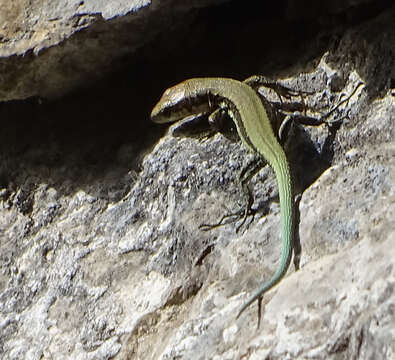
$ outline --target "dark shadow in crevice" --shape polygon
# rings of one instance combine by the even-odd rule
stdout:
[[[11,191],[22,187],[28,181],[30,190],[33,183],[46,183],[56,188],[62,196],[82,190],[96,197],[116,201],[129,191],[132,183],[129,171],[140,172],[142,159],[152,148],[168,127],[150,123],[149,115],[153,106],[167,87],[187,78],[198,76],[226,76],[242,80],[252,74],[263,74],[271,76],[287,75],[314,67],[315,62],[328,48],[330,43],[339,38],[346,28],[358,22],[349,9],[346,14],[324,15],[315,19],[290,19],[286,11],[287,1],[266,2],[260,1],[250,1],[247,7],[240,6],[240,2],[232,1],[216,7],[193,10],[194,22],[185,26],[175,24],[168,32],[158,35],[154,43],[143,47],[133,54],[126,55],[120,60],[121,70],[112,73],[93,85],[53,101],[35,98],[0,104],[0,117],[2,121],[0,132],[0,186]],[[368,17],[368,13],[358,9],[359,21]],[[371,11],[369,16],[374,17],[375,13]]]

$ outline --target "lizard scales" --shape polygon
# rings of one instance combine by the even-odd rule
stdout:
[[[287,272],[292,255],[294,236],[294,203],[293,199],[291,174],[285,153],[275,136],[266,111],[259,97],[253,89],[246,84],[233,79],[221,78],[193,78],[185,81],[166,90],[162,97],[152,111],[151,117],[154,122],[160,123],[175,122],[192,113],[198,113],[204,111],[210,111],[211,103],[209,99],[213,98],[225,102],[230,116],[235,123],[239,136],[246,147],[251,151],[257,153],[265,159],[275,172],[279,190],[282,234],[282,252],[279,266],[270,280],[263,283],[248,301],[241,307],[237,317],[250,305],[279,282]]]

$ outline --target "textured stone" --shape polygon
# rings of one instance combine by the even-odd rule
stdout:
[[[116,102],[103,106],[109,98],[89,86],[85,92],[92,94],[94,106],[89,107],[85,97],[53,103],[3,103],[0,108],[2,121],[0,139],[0,359],[7,359],[375,359],[395,359],[395,268],[393,260],[395,256],[395,131],[393,82],[395,65],[393,20],[394,9],[337,35],[310,71],[298,72],[282,81],[291,87],[316,92],[304,98],[305,104],[326,112],[363,82],[351,99],[332,114],[330,121],[342,119],[338,126],[314,128],[296,125],[291,128],[286,148],[295,177],[296,189],[301,193],[299,234],[302,248],[300,270],[295,273],[293,265],[280,284],[264,296],[261,325],[257,331],[256,303],[236,321],[236,312],[261,281],[270,277],[277,267],[281,249],[279,208],[276,181],[269,167],[263,169],[251,180],[255,214],[237,233],[234,221],[210,231],[199,230],[200,224],[216,222],[225,214],[243,209],[246,201],[238,184],[238,173],[254,158],[241,145],[218,135],[203,142],[187,138],[175,138],[167,134],[155,145],[142,141],[150,124],[138,125],[139,111],[147,115],[150,109],[131,106],[132,94],[110,88],[128,106],[127,131],[116,120],[120,116]],[[106,21],[123,22],[116,14],[133,17],[133,6],[144,6],[143,2],[92,2],[83,2],[95,22],[97,10]],[[66,16],[67,12],[54,4],[32,3],[31,17],[40,6],[42,25],[56,13]],[[69,46],[79,55],[89,53],[86,43],[52,41],[53,54]],[[18,91],[7,93],[10,98],[36,94],[37,87],[21,83]],[[22,13],[16,2],[7,2],[7,10],[17,22]],[[62,75],[53,67],[52,90],[63,87]],[[128,143],[119,140],[123,132],[134,132]],[[15,38],[26,30],[13,27]],[[104,125],[98,121],[101,112],[105,112]],[[372,29],[380,29],[380,36],[372,36]],[[8,32],[13,23],[9,15]],[[52,19],[60,27],[61,19]],[[19,57],[28,64],[31,59]]]
[[[167,12],[164,2],[152,2],[148,0],[114,0],[110,1],[100,0],[58,0],[52,1],[0,0],[0,94],[0,100],[5,101],[32,97],[57,98],[66,94],[73,90],[94,82],[98,77],[120,68],[123,56],[132,54],[148,43],[161,31],[172,26],[175,15],[184,20],[192,21],[194,16],[182,17],[192,7],[203,7],[209,4],[224,2],[220,0],[193,1],[187,4],[178,0],[168,1],[167,6],[173,10]]]

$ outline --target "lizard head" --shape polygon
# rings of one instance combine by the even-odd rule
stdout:
[[[165,91],[157,104],[156,104],[151,113],[151,120],[156,123],[166,123],[178,121],[192,114],[196,114],[206,112],[208,111],[209,104],[204,99],[193,92],[189,85],[188,80],[169,88]]]

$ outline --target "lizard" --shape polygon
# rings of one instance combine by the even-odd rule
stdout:
[[[271,167],[275,174],[279,190],[282,237],[282,246],[280,263],[277,269],[268,282],[263,282],[253,295],[244,303],[238,313],[237,318],[256,300],[260,301],[263,295],[281,281],[289,267],[292,255],[295,234],[294,223],[295,206],[293,196],[292,180],[288,161],[285,153],[274,133],[266,110],[260,98],[253,88],[247,84],[230,78],[193,78],[182,82],[166,90],[151,112],[151,120],[156,123],[171,123],[180,121],[189,115],[212,112],[214,104],[219,110],[224,109],[235,124],[238,134],[242,142],[247,149],[263,158]]]

